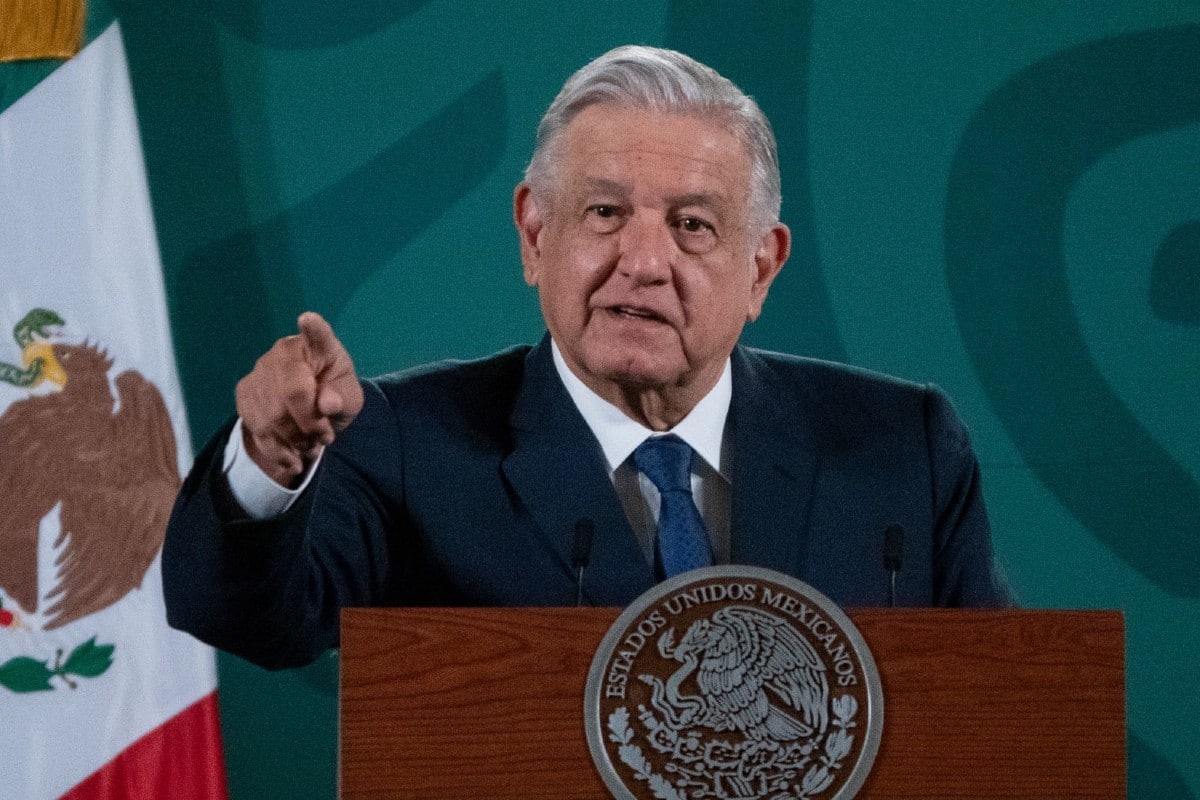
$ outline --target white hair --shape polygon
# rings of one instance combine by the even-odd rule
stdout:
[[[743,144],[751,161],[750,190],[751,221],[766,227],[778,221],[781,202],[780,177],[776,142],[770,124],[756,102],[715,70],[677,51],[628,44],[609,51],[578,70],[568,79],[539,122],[534,151],[525,173],[525,179],[537,194],[547,195],[552,185],[557,146],[566,127],[580,112],[593,105],[607,104],[660,112],[711,118],[727,125]]]

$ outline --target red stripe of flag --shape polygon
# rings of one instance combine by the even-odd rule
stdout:
[[[165,797],[174,800],[224,800],[228,798],[223,763],[216,695],[214,691],[136,741],[114,759],[64,795],[61,800],[158,800]]]

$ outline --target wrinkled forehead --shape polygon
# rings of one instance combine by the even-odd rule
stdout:
[[[615,103],[597,103],[584,108],[565,126],[559,138],[560,149],[565,146],[592,145],[625,146],[636,144],[665,148],[673,152],[707,151],[712,158],[739,163],[749,170],[751,155],[748,145],[735,133],[729,113],[722,109],[700,112],[667,111]]]
[[[579,190],[599,187],[632,192],[651,191],[668,194],[721,196],[729,204],[748,202],[752,175],[752,162],[746,146],[718,117],[704,115],[672,113],[610,105],[593,105],[577,115],[563,132],[556,155],[556,174],[560,189]]]

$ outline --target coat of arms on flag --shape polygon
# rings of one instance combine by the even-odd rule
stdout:
[[[56,312],[41,308],[30,311],[15,326],[12,337],[21,351],[20,367],[0,360],[0,380],[30,391],[30,396],[0,409],[0,435],[7,457],[0,465],[0,492],[6,499],[0,510],[0,547],[7,555],[0,563],[0,623],[52,630],[110,606],[139,586],[162,544],[165,524],[179,483],[174,433],[160,391],[134,369],[111,376],[112,359],[97,344],[54,341],[51,333],[64,322]],[[0,664],[0,685],[17,692],[51,690],[59,683],[74,688],[78,679],[100,675],[111,663],[114,644],[98,644],[94,637],[48,662],[24,655]],[[51,531],[52,569],[39,568],[40,534],[47,516],[57,509],[57,532]],[[50,586],[40,586],[39,575],[48,571],[54,579]]]
[[[63,322],[52,310],[36,309],[18,323],[13,337],[23,346],[24,372],[0,362],[0,379],[32,388],[53,383],[55,390],[16,401],[0,412],[0,432],[8,459],[0,463],[0,486],[6,499],[0,510],[0,544],[7,556],[0,564],[0,588],[28,614],[37,613],[49,631],[114,604],[140,583],[163,542],[164,529],[179,483],[175,441],[169,416],[159,390],[134,369],[110,377],[112,359],[94,343],[51,342],[46,336],[48,325]],[[57,507],[60,530],[53,545],[55,582],[51,587],[39,587],[38,551],[40,522]]]

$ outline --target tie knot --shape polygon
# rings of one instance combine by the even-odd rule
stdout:
[[[673,435],[649,438],[636,448],[633,454],[634,463],[641,472],[647,476],[662,495],[676,490],[691,494],[691,470],[694,451],[687,443]]]

